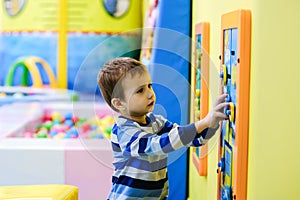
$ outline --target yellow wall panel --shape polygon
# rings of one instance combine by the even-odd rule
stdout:
[[[58,29],[58,15],[59,11],[58,7],[59,7],[58,1],[54,0],[36,0],[34,1],[30,0],[25,1],[23,6],[20,10],[18,14],[12,16],[7,13],[10,13],[6,11],[4,4],[1,5],[1,9],[3,13],[1,16],[3,24],[3,31],[21,31],[44,30],[49,30],[54,31]]]
[[[300,14],[298,10],[300,2],[296,0],[290,0],[286,1],[256,0],[251,1],[241,0],[224,1],[220,0],[194,0],[193,5],[193,26],[197,23],[205,21],[210,23],[210,55],[212,63],[210,70],[210,105],[220,92],[219,64],[221,15],[239,9],[249,9],[252,13],[252,40],[251,63],[250,104],[248,181],[247,195],[249,200],[264,199],[278,199],[291,200],[300,198],[300,192],[297,188],[299,184],[300,175],[297,171],[300,167],[300,159],[298,159],[300,135],[298,129],[299,120],[300,84],[299,78],[300,70],[299,64],[300,28]],[[198,176],[191,161],[190,165],[189,200],[206,200],[217,199],[217,176],[216,172],[218,159],[218,145],[213,146],[208,158],[208,174],[206,178]]]
[[[68,31],[80,31],[103,32],[113,33],[126,31],[138,28],[140,28],[142,23],[142,19],[140,16],[142,12],[141,5],[142,7],[142,1],[138,0],[131,0],[127,12],[120,17],[112,17],[106,10],[102,0],[84,0],[86,1],[78,0],[26,0],[17,15],[9,15],[10,12],[9,6],[1,5],[1,22],[3,25],[3,31],[57,31],[59,28],[59,1],[64,1],[66,4],[65,14]]]

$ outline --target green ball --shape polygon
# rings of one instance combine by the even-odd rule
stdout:
[[[41,131],[43,130],[39,131],[36,135],[37,138],[48,138],[47,132],[45,131]]]
[[[112,130],[112,127],[107,127],[105,130],[106,134],[110,134]]]
[[[41,127],[45,128],[49,131],[52,126],[53,126],[53,122],[52,121],[48,121],[44,123]]]

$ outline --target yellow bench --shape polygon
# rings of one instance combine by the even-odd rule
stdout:
[[[0,189],[0,200],[78,200],[78,188],[74,186],[66,185],[28,185],[24,186],[1,186]]]

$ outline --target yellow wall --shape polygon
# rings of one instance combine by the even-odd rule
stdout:
[[[299,156],[300,150],[299,118],[300,108],[300,66],[299,62],[300,30],[300,1],[296,0],[279,1],[267,0],[254,0],[250,1],[240,0],[225,1],[221,0],[194,0],[193,5],[193,24],[204,21],[210,22],[210,56],[214,64],[210,69],[210,83],[211,101],[217,96],[219,89],[219,79],[218,75],[220,48],[220,31],[221,15],[237,9],[250,9],[252,13],[252,48],[251,63],[250,108],[249,151],[248,180],[248,200],[268,199],[289,200],[300,198],[299,184],[300,180],[300,160]],[[208,177],[199,177],[192,162],[190,162],[189,193],[191,200],[210,200],[217,199],[217,163],[218,145],[210,145],[211,151],[208,158]]]
[[[127,12],[121,18],[115,18],[109,15],[106,11],[101,0],[87,0],[83,1],[73,0],[65,0],[65,14],[67,25],[67,31],[85,31],[116,32],[122,32],[142,27],[141,26],[142,21],[141,14],[141,8],[142,2],[139,0],[132,0]],[[58,23],[59,11],[59,2],[64,0],[27,0],[19,14],[15,16],[10,16],[5,13],[3,1],[0,6],[1,22],[6,31],[23,31],[34,30],[43,31],[47,30],[56,31],[59,27]]]

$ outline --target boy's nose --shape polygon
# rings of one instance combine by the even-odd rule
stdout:
[[[149,99],[153,97],[154,93],[153,90],[149,90],[148,93],[148,97]]]

